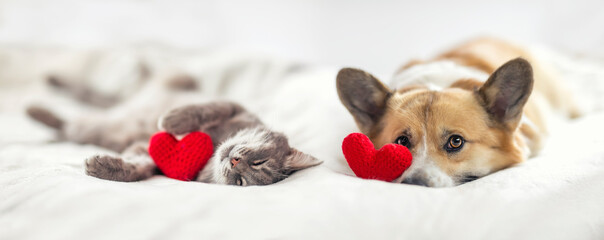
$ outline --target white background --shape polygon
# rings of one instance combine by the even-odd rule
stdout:
[[[60,46],[83,48],[144,43],[157,43],[186,48],[206,48],[225,47],[250,50],[302,61],[318,65],[360,67],[379,75],[390,75],[403,63],[413,57],[428,57],[451,45],[472,37],[486,35],[496,36],[522,43],[543,44],[564,52],[600,58],[604,58],[604,1],[577,0],[569,1],[524,1],[513,0],[500,2],[463,0],[459,1],[438,0],[434,1],[353,1],[349,0],[329,1],[310,0],[306,1],[256,1],[238,0],[232,1],[154,0],[102,0],[94,1],[72,0],[0,0],[0,45],[19,45]]]
[[[69,110],[70,104],[54,104],[52,99],[37,95],[44,87],[36,85],[17,84],[11,88],[0,85],[0,239],[227,239],[281,239],[285,238],[318,239],[558,239],[604,239],[604,164],[603,113],[599,112],[552,128],[552,137],[541,155],[523,164],[455,188],[430,188],[363,180],[320,167],[300,172],[281,182],[269,186],[244,188],[197,183],[184,183],[159,176],[139,183],[121,183],[92,178],[84,174],[82,159],[107,150],[65,142],[47,143],[53,132],[30,121],[23,113],[24,100],[31,96],[46,100],[48,105]],[[486,1],[424,1],[420,2],[370,1],[200,1],[178,0],[155,1],[135,0],[0,0],[0,53],[12,46],[31,46],[77,48],[92,48],[152,42],[186,48],[207,48],[226,47],[256,51],[303,61],[320,66],[357,66],[386,77],[411,57],[427,57],[459,41],[478,35],[493,35],[530,44],[545,44],[561,51],[604,59],[604,1],[532,2],[510,0],[497,4]],[[261,118],[289,135],[293,146],[344,168],[339,142],[354,128],[350,117],[338,102],[333,81],[334,70],[299,73],[274,88]],[[28,55],[14,57],[11,53],[0,57],[0,81],[5,71],[8,79],[34,75],[37,62],[47,67],[46,58],[29,60]],[[565,65],[578,73],[566,72],[570,83],[603,82],[602,66],[574,63]],[[247,103],[257,101],[256,96],[249,93],[250,85],[228,80],[225,85],[234,89],[228,97]],[[582,83],[594,93],[584,91],[582,95],[603,97],[604,88]],[[252,69],[241,81],[256,83],[257,70]],[[228,79],[216,74],[216,79]]]

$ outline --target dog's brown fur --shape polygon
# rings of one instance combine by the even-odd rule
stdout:
[[[428,171],[416,170],[398,180],[412,179],[416,183],[429,186],[443,186],[461,184],[467,176],[480,177],[524,161],[527,157],[538,153],[547,130],[543,117],[544,102],[573,118],[579,114],[571,101],[561,101],[567,94],[556,78],[523,49],[502,41],[493,39],[479,39],[464,44],[429,61],[415,61],[404,66],[401,70],[433,61],[447,60],[482,71],[490,75],[489,80],[484,83],[475,79],[460,79],[441,91],[433,91],[422,85],[411,85],[395,91],[387,88],[379,80],[368,74],[356,69],[344,69],[339,72],[337,81],[339,97],[354,117],[361,131],[367,135],[377,148],[396,141],[399,136],[407,136],[409,140],[409,148],[413,155],[424,158],[453,180],[449,183],[447,178],[433,179]],[[462,149],[456,152],[448,152],[443,148],[451,135],[459,135],[466,139]],[[522,120],[522,116],[529,118],[532,124]]]

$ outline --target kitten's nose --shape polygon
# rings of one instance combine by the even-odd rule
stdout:
[[[240,161],[240,159],[238,158],[232,158],[231,161],[232,168],[236,167],[236,166]]]

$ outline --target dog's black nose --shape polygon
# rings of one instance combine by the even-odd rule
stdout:
[[[402,183],[416,185],[424,186],[428,187],[429,186],[427,182],[423,178],[413,177],[406,177],[402,182]]]

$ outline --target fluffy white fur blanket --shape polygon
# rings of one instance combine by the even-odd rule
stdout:
[[[28,119],[23,112],[24,106],[33,101],[44,102],[65,115],[88,110],[68,99],[48,90],[41,81],[45,74],[58,69],[79,69],[92,55],[46,50],[1,49],[0,58],[0,239],[313,239],[317,238],[346,239],[604,239],[604,113],[595,111],[576,121],[554,121],[550,140],[541,155],[525,163],[458,187],[439,189],[359,179],[351,176],[340,150],[341,141],[345,135],[356,130],[351,117],[340,104],[335,91],[335,69],[320,69],[296,65],[282,60],[231,53],[206,52],[186,54],[170,53],[173,65],[181,65],[181,70],[203,79],[204,96],[211,97],[220,86],[228,88],[220,97],[237,100],[256,113],[270,126],[287,134],[292,145],[325,161],[325,165],[297,173],[282,182],[268,186],[239,187],[177,181],[161,176],[137,183],[112,182],[84,175],[83,161],[86,157],[108,151],[97,147],[52,141],[52,132]],[[137,86],[122,81],[136,65],[132,59],[149,59],[152,70],[161,65],[162,51],[120,49],[101,54],[103,60],[94,72],[101,79],[99,89],[110,92]],[[580,60],[565,58],[549,53],[569,80],[580,82],[573,87],[592,89],[584,94],[591,110],[602,108],[602,88],[593,87],[604,81],[604,71],[601,65]],[[237,80],[224,82],[223,74],[233,71],[232,67],[241,70]],[[279,78],[281,70],[290,73]]]

